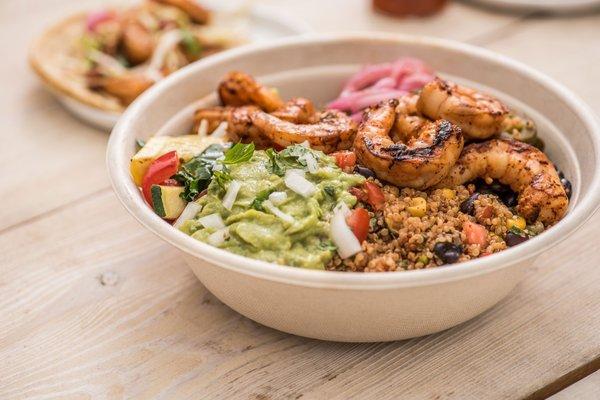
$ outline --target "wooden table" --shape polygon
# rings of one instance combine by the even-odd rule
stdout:
[[[26,45],[47,24],[68,12],[102,3],[94,0],[4,0],[0,6],[0,33],[4,48],[0,95],[2,131],[0,234],[0,398],[99,398],[332,399],[365,398],[471,399],[540,398],[557,393],[556,398],[600,398],[600,355],[600,255],[599,251],[600,215],[593,217],[580,232],[540,258],[519,287],[505,300],[479,318],[439,334],[395,343],[359,344],[328,343],[296,337],[260,326],[230,310],[207,292],[173,250],[134,221],[118,203],[109,186],[103,162],[107,135],[73,119],[44,91],[26,65]],[[266,0],[268,4],[304,18],[320,32],[343,29],[375,30],[432,35],[474,43],[519,59],[551,75],[574,90],[595,108],[600,108],[600,14],[552,19],[534,15],[502,15],[456,3],[432,19],[399,21],[371,14],[366,0]]]

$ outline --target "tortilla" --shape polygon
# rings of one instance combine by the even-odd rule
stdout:
[[[115,114],[120,114],[126,108],[117,97],[90,89],[87,84],[86,73],[88,69],[88,63],[82,42],[83,37],[86,31],[86,13],[79,13],[63,20],[50,28],[36,41],[30,49],[29,56],[30,65],[50,90],[66,95],[86,105]],[[231,25],[227,26],[216,26],[216,24],[195,27],[194,31],[210,42],[216,43],[228,48],[243,44],[244,33]],[[162,5],[153,5],[153,7],[170,8]]]
[[[32,46],[29,53],[29,62],[36,73],[51,90],[64,94],[87,105],[113,113],[121,113],[125,108],[117,98],[88,89],[85,75],[87,64],[81,41],[86,29],[86,13],[81,13],[67,18],[48,29]]]

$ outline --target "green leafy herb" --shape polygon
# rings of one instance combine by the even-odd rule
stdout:
[[[124,67],[127,68],[131,67],[131,65],[130,63],[124,55],[118,54],[116,57],[117,61]]]
[[[285,167],[282,162],[279,156],[275,151],[274,149],[268,149],[267,148],[266,153],[269,158],[270,162],[270,168],[272,173],[279,176],[283,176],[285,173]]]
[[[81,38],[81,44],[85,51],[98,50],[100,50],[102,46],[99,40],[89,35],[83,35]]]
[[[301,145],[295,145],[286,148],[278,154],[283,158],[289,163],[296,163],[304,167],[307,165],[305,158],[307,154],[311,152],[309,149]]]
[[[219,144],[213,144],[208,147],[199,155],[184,163],[178,173],[174,177],[178,182],[184,185],[184,191],[180,196],[187,201],[193,201],[210,183],[213,173],[213,169],[218,159],[224,156],[224,147]]]
[[[254,143],[245,144],[241,143],[237,143],[225,152],[225,157],[222,161],[223,164],[228,165],[238,164],[244,162],[249,161],[252,157],[254,153],[255,147]]]
[[[301,145],[294,145],[287,148],[278,153],[271,149],[265,150],[270,160],[270,166],[271,172],[279,176],[284,176],[286,169],[303,168],[307,167],[306,157],[308,154],[312,154],[311,150]]]
[[[262,204],[265,200],[267,200],[269,196],[274,190],[275,189],[267,189],[258,193],[257,195],[251,204],[251,208],[252,208],[258,211],[264,211]]]
[[[144,147],[146,143],[143,139],[137,138],[136,139],[136,147],[137,151],[138,151]]]
[[[203,50],[202,45],[196,36],[195,36],[188,30],[183,29],[181,32],[182,38],[181,42],[186,52],[193,57],[199,57]]]
[[[228,182],[232,181],[233,180],[228,170],[224,168],[223,170],[213,172],[213,180],[218,184],[221,189],[225,190]]]
[[[333,251],[337,250],[337,248],[333,243],[332,241],[326,240],[321,242],[317,245],[320,250]]]
[[[525,232],[517,227],[515,226],[511,226],[508,231],[514,234],[521,236],[525,236]]]
[[[336,192],[334,187],[330,186],[325,186],[323,189],[324,193],[329,196],[335,199],[336,195]]]

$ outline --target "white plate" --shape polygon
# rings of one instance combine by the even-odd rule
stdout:
[[[475,3],[487,6],[514,11],[539,11],[553,13],[564,13],[577,12],[600,7],[600,0],[464,0],[471,3]]]
[[[288,15],[264,6],[253,6],[247,14],[248,38],[248,43],[262,43],[273,39],[301,34],[311,32],[312,28],[308,24],[301,20],[295,19]],[[73,115],[84,122],[93,126],[109,132],[119,119],[120,114],[101,110],[82,103],[62,93],[53,91],[53,93],[60,103]],[[216,6],[217,10],[222,7]]]

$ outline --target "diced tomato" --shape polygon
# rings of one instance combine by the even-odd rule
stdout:
[[[463,224],[463,232],[465,235],[465,240],[466,244],[477,244],[483,247],[487,246],[488,240],[488,233],[484,226],[468,221]]]
[[[329,154],[330,156],[335,158],[337,165],[342,169],[349,169],[354,167],[356,163],[356,154],[351,151],[340,151]]]
[[[494,213],[494,210],[492,206],[488,205],[478,210],[477,209],[476,214],[477,220],[481,220],[486,219],[493,217]]]
[[[350,194],[354,195],[358,200],[362,202],[366,202],[368,198],[366,191],[361,188],[357,187],[351,187],[349,190]]]
[[[369,224],[370,218],[368,212],[363,208],[357,208],[352,210],[350,215],[346,216],[346,221],[349,227],[350,227],[354,234],[361,243],[366,240],[369,230]]]
[[[368,181],[364,183],[364,187],[366,191],[367,195],[367,200],[370,205],[376,210],[381,210],[385,203],[385,197],[380,187],[374,183]]]
[[[148,204],[152,206],[151,187],[153,185],[161,184],[172,176],[177,173],[179,166],[179,159],[176,151],[172,151],[155,159],[150,165],[142,180],[142,190],[144,197],[148,203]]]

